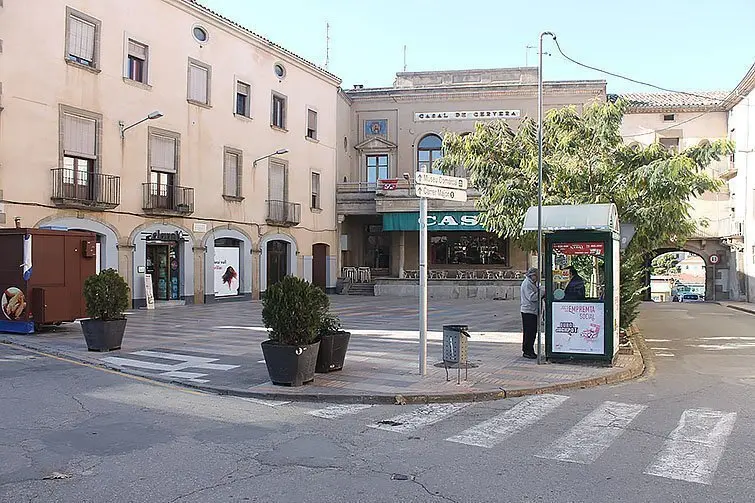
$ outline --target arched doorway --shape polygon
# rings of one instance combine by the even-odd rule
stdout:
[[[267,254],[267,288],[277,283],[287,275],[289,270],[289,242],[281,240],[272,240],[267,243],[266,256]]]
[[[683,250],[665,250],[658,250],[656,255],[648,262],[648,289],[646,299],[658,302],[673,302],[697,300],[715,300],[714,295],[708,286],[708,273],[705,258],[695,253]]]
[[[320,243],[312,245],[312,283],[317,286],[325,290],[327,286],[327,260],[329,249],[329,245]]]

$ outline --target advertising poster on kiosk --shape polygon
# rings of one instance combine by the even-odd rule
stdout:
[[[604,320],[604,307],[602,303],[566,302],[561,302],[552,304],[553,334],[553,351],[563,353],[577,353],[604,354],[605,331]]]
[[[216,297],[221,297],[234,295],[238,295],[239,291],[239,263],[240,253],[238,247],[215,247],[214,260],[214,293]]]

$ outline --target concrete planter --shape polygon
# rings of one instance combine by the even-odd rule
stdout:
[[[121,320],[108,320],[108,321],[88,319],[80,321],[87,345],[89,351],[108,351],[120,349],[127,321],[125,318]]]

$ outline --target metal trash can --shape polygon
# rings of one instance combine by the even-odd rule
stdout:
[[[457,364],[457,384],[460,384],[460,368],[463,363],[465,366],[465,381],[468,377],[468,338],[470,337],[467,325],[443,325],[443,361],[447,376],[447,382],[449,379],[448,368],[448,364]]]

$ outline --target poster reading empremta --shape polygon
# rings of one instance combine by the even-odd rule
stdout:
[[[558,302],[552,304],[552,347],[554,352],[563,353],[571,353],[604,354],[604,303],[588,303]]]

